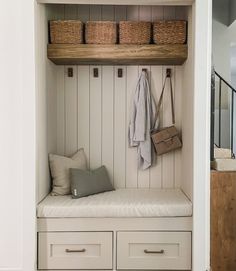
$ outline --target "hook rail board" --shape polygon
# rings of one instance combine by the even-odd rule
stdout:
[[[48,44],[48,58],[53,62],[58,65],[63,65],[70,64],[68,65],[85,64],[102,64],[104,65],[109,64],[132,65],[182,65],[186,61],[187,57],[187,45],[101,45],[79,45],[57,44]]]

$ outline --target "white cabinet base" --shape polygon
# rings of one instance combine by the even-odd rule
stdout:
[[[112,253],[113,249],[112,238],[112,232],[65,232],[55,233],[49,232],[51,233],[39,233],[39,269],[61,269],[59,270],[68,269],[74,270],[79,269],[112,269]]]
[[[191,270],[191,232],[118,232],[117,237],[117,269],[154,270]]]
[[[132,218],[101,218],[43,219],[38,219],[38,266],[39,270],[52,271],[63,271],[75,270],[80,271],[97,270],[101,271],[110,270],[173,270],[191,270],[191,245],[192,217],[178,218],[148,218],[142,219]],[[75,250],[87,250],[83,252],[66,253],[66,249]],[[154,250],[160,251],[163,249],[165,253],[148,253]],[[143,251],[147,250],[147,254]]]

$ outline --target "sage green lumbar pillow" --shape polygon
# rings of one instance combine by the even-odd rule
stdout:
[[[74,168],[71,168],[70,170],[71,186],[72,198],[79,198],[91,195],[100,193],[114,190],[114,189],[109,179],[108,173],[104,165],[94,170],[88,171],[90,170],[82,170]]]

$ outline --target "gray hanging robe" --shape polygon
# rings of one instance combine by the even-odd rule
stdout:
[[[137,84],[131,103],[131,110],[129,126],[129,133],[128,138],[130,147],[137,147],[138,151],[138,160],[139,168],[144,170],[148,168],[152,165],[153,159],[153,146],[151,140],[151,130],[158,128],[159,124],[159,120],[156,120],[156,107],[155,102],[150,90],[150,89],[146,71],[142,71]]]

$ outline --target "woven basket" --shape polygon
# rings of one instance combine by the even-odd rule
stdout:
[[[113,44],[117,43],[117,27],[116,22],[112,21],[88,21],[85,26],[85,40],[87,44]]]
[[[120,44],[149,44],[151,39],[151,23],[149,22],[145,22],[125,21],[120,21],[119,26],[119,40]]]
[[[186,41],[186,32],[187,22],[185,21],[158,21],[153,23],[153,39],[154,43],[159,44],[184,44]]]
[[[75,20],[58,20],[56,21],[50,21],[50,42],[54,44],[79,44],[83,43],[83,24],[81,21]]]

